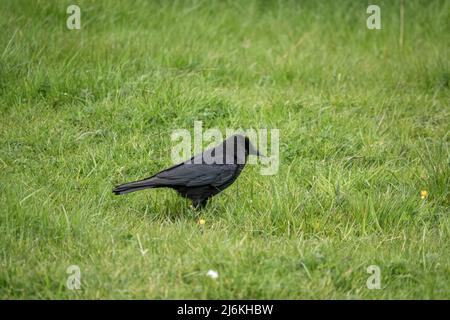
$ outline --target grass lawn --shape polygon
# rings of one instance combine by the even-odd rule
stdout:
[[[404,1],[403,29],[400,17],[400,1],[375,1],[381,8],[381,31],[366,28],[368,1],[76,1],[81,10],[81,30],[66,29],[67,8],[73,1],[0,1],[0,299],[157,298],[253,298],[257,299],[450,298],[450,106],[450,1]],[[110,191],[117,184],[143,178],[171,165],[171,131],[181,128],[192,130],[197,119],[205,128],[276,128],[280,130],[280,166],[277,175],[261,176],[259,166],[247,166],[235,184],[212,200],[204,211],[196,212],[171,189],[148,190],[118,197]],[[80,266],[81,290],[69,290],[66,285],[69,265]],[[366,285],[371,264],[380,267],[381,289],[370,290]],[[217,280],[205,276],[209,269],[219,272]]]

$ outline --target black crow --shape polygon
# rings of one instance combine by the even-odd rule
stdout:
[[[242,135],[237,134],[230,137],[217,146],[201,153],[184,162],[162,171],[152,176],[145,179],[120,185],[112,190],[117,195],[124,194],[148,188],[160,188],[165,187],[174,189],[182,196],[191,200],[195,208],[201,208],[205,206],[209,198],[221,192],[233,183],[240,174],[246,163],[248,155],[263,156],[252,144],[248,138]]]

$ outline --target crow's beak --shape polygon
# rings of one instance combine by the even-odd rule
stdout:
[[[250,143],[249,146],[248,154],[250,155],[254,155],[258,157],[266,158],[267,157],[260,152]]]
[[[255,155],[262,158],[267,158],[267,157],[257,150]]]

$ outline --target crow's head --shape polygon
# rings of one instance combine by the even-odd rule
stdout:
[[[257,150],[251,142],[249,138],[240,134],[236,134],[229,137],[225,142],[225,151],[228,164],[230,160],[234,159],[234,163],[242,164],[246,162],[246,158],[250,155],[254,155],[260,157],[264,157],[264,155]]]
[[[248,137],[240,134],[235,134],[230,136],[219,145],[204,151],[202,154],[195,156],[193,161],[196,162],[198,159],[200,163],[213,164],[246,164],[248,155],[254,155],[260,157],[266,157],[258,151],[250,141]]]
[[[245,137],[245,149],[246,155],[254,155],[260,157],[266,157],[256,149],[251,142],[248,137]]]

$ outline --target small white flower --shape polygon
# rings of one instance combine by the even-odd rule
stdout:
[[[214,270],[209,270],[206,275],[211,278],[213,279],[217,279],[218,277],[218,272]]]

